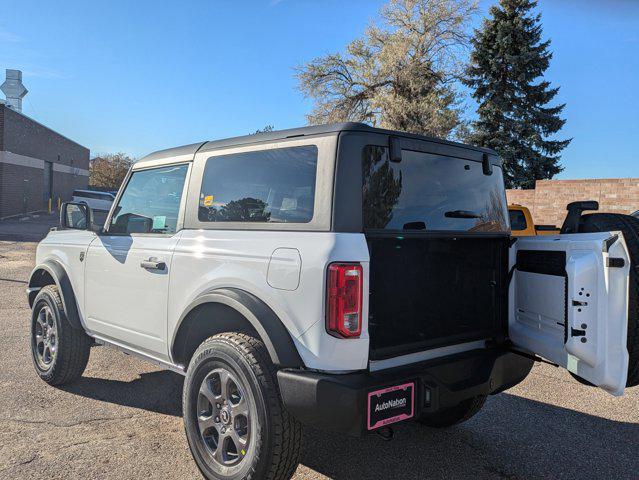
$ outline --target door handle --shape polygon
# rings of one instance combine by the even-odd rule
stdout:
[[[141,261],[140,266],[145,269],[156,270],[163,270],[167,267],[166,266],[165,262],[159,261],[154,257],[149,258],[149,259]]]

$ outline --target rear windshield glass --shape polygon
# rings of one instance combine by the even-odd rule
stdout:
[[[310,222],[313,216],[318,150],[315,145],[264,150],[212,157],[207,160],[204,173],[199,202],[198,219],[204,222],[252,222],[305,223]]]
[[[490,232],[507,232],[509,228],[502,170],[494,165],[492,175],[484,175],[481,163],[457,158],[406,150],[402,150],[402,162],[389,162],[388,147],[368,146],[363,149],[363,216],[364,228],[370,230],[408,230]]]
[[[509,210],[509,216],[510,220],[511,230],[516,231],[526,230],[526,221],[525,216],[523,211],[519,210]]]

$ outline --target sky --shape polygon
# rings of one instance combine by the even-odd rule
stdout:
[[[120,151],[138,157],[162,148],[246,134],[270,124],[279,129],[302,126],[312,103],[297,90],[295,68],[316,57],[341,50],[377,17],[382,0],[354,0],[136,1],[61,1],[0,0],[0,78],[4,68],[23,69],[23,82],[29,91],[23,102],[23,113],[90,148],[93,155]],[[564,114],[567,122],[560,136],[574,139],[562,155],[564,170],[557,179],[639,177],[639,155],[636,148],[639,138],[639,0],[539,0],[545,39],[550,37],[553,60],[544,77],[560,88],[557,103],[566,103]],[[473,25],[478,26],[494,1],[482,0]],[[471,101],[467,115],[472,118],[475,109]]]

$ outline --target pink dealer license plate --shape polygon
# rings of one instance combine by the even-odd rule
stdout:
[[[368,393],[368,403],[367,426],[368,430],[372,430],[387,425],[414,417],[414,394],[415,386],[414,381],[400,385],[388,387]]]

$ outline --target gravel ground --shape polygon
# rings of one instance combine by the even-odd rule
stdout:
[[[0,261],[0,315],[3,333],[0,337],[0,478],[23,479],[135,479],[182,479],[200,477],[190,455],[181,423],[181,377],[104,347],[94,347],[85,376],[75,385],[56,389],[39,380],[33,370],[29,350],[29,312],[24,291],[34,260],[36,231],[23,236],[20,229],[0,221]],[[354,439],[306,429],[301,464],[296,473],[296,479],[470,478],[474,479],[565,478],[639,478],[639,388],[629,390],[624,397],[616,398],[573,381],[567,373],[548,365],[538,365],[522,384],[489,400],[481,413],[463,425],[446,430],[431,430],[411,423],[397,426],[394,440],[386,443],[376,436]]]

